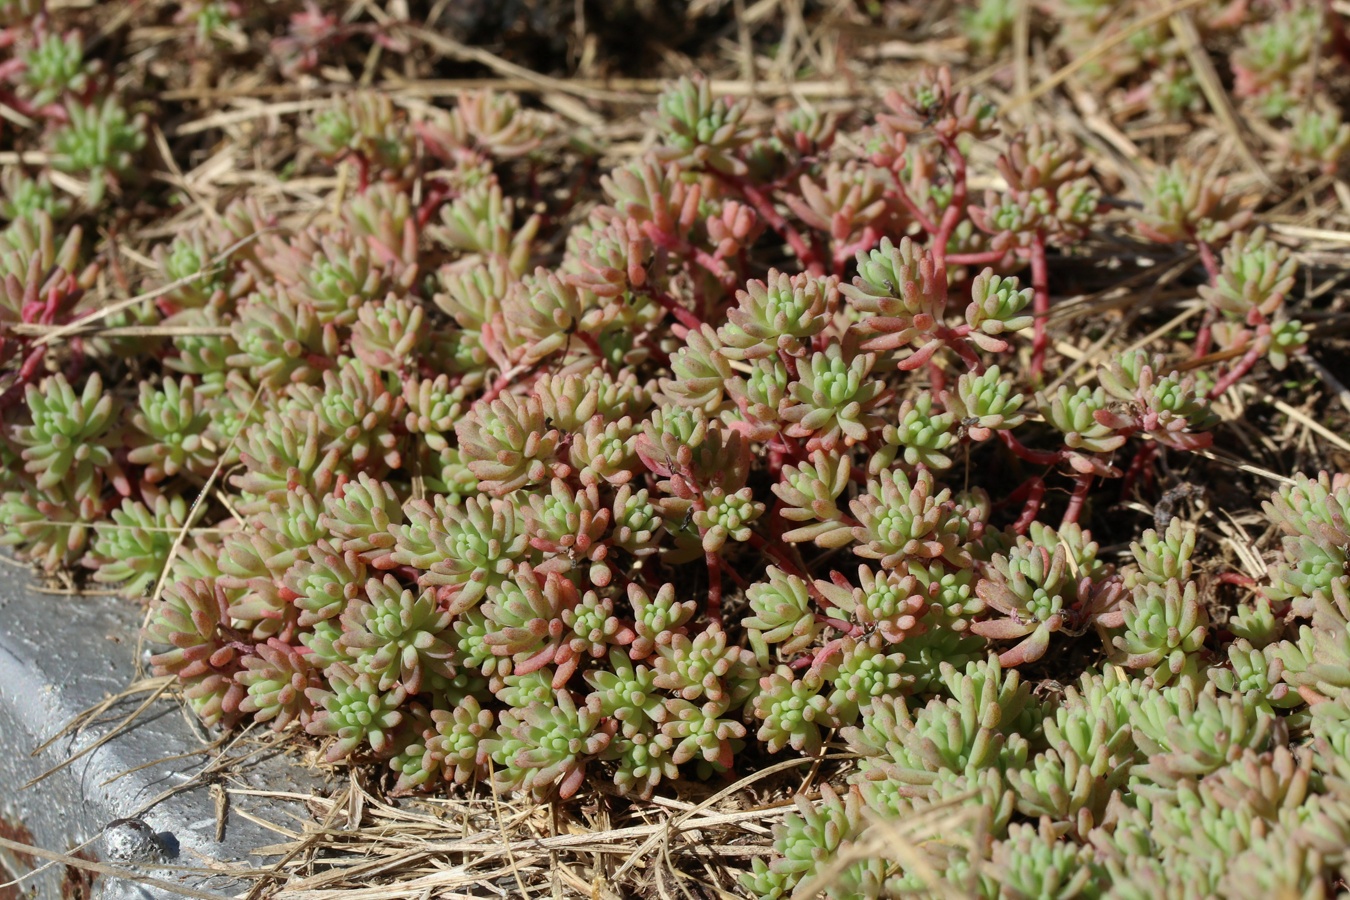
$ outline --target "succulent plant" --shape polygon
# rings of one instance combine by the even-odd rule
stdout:
[[[146,120],[143,113],[131,118],[114,97],[107,97],[100,103],[87,107],[80,104],[68,104],[66,108],[70,123],[55,135],[52,165],[60,171],[85,176],[89,182],[85,200],[93,206],[100,202],[108,185],[131,173],[136,153],[145,145]]]
[[[1144,236],[1160,243],[1198,240],[1210,244],[1221,244],[1231,235],[1242,228],[1250,218],[1250,213],[1239,208],[1236,200],[1225,196],[1226,181],[1222,179],[1209,180],[1201,177],[1177,161],[1167,168],[1159,170],[1146,203],[1143,217],[1137,226]]]
[[[243,657],[242,668],[235,676],[235,680],[247,689],[248,695],[240,701],[239,708],[241,712],[252,714],[258,722],[270,722],[274,729],[279,731],[295,720],[305,726],[314,711],[307,691],[316,686],[316,673],[304,655],[293,646],[276,638],[270,638],[267,643],[258,645],[253,654]]]
[[[148,382],[142,382],[138,413],[131,418],[138,433],[130,439],[129,462],[146,466],[146,479],[153,483],[182,474],[204,478],[214,470],[218,459],[216,448],[206,433],[211,423],[203,401],[191,380],[166,378],[158,390],[153,390]]]
[[[807,583],[802,579],[771,566],[766,571],[769,580],[751,585],[746,592],[752,615],[741,620],[747,630],[750,642],[762,660],[769,657],[768,644],[778,644],[782,653],[793,654],[813,644],[817,636],[818,628]]]
[[[1336,108],[1340,17],[1309,4],[1204,3],[1164,20],[1100,0],[1039,3],[1029,35],[1047,61],[1111,102],[1094,122],[1111,141],[1146,126],[1159,166],[1139,191],[1029,106],[1004,136],[995,106],[946,69],[913,74],[869,114],[724,97],[704,78],[682,79],[656,99],[651,136],[608,171],[591,135],[507,92],[465,92],[445,104],[362,90],[313,105],[298,153],[274,160],[272,125],[254,149],[272,168],[282,205],[264,210],[246,158],[226,151],[257,123],[201,115],[158,138],[148,115],[178,122],[189,100],[153,89],[128,107],[124,86],[182,63],[116,64],[117,41],[81,44],[65,6],[0,1],[13,125],[5,148],[32,170],[0,172],[0,542],[58,575],[74,567],[149,601],[152,666],[209,726],[256,721],[317,741],[334,764],[384,763],[391,791],[522,792],[542,803],[609,791],[644,800],[684,779],[734,778],[772,754],[813,756],[820,800],[800,795],[742,885],[759,896],[1258,896],[1327,894],[1343,875],[1350,775],[1350,484],[1344,475],[1298,476],[1272,494],[1264,518],[1250,510],[1177,509],[1180,477],[1205,478],[1209,446],[1232,439],[1230,404],[1327,334],[1325,263],[1287,222],[1247,228],[1272,198],[1220,153],[1172,161],[1206,95],[1191,60],[1231,49],[1237,107],[1283,157],[1259,161],[1277,186],[1298,177],[1310,211],[1329,209],[1347,134]],[[198,1],[178,5],[172,35],[195,44],[192,72],[225,78],[256,30],[275,32],[263,87],[284,89],[358,65],[424,81],[448,46],[428,30],[360,8],[342,20],[311,4],[275,28],[274,11]],[[1067,298],[1129,272],[1141,291],[1198,284],[1194,343],[1150,312]],[[998,68],[1018,22],[1016,3],[968,2],[956,34]],[[111,204],[106,187],[129,182],[150,132],[168,169],[166,186]],[[941,820],[942,840],[898,842],[892,830]],[[902,9],[859,9],[858,20],[909,24]],[[1247,466],[1210,504],[1242,496],[1256,470]],[[823,751],[836,740],[857,757],[842,771]],[[218,206],[220,165],[241,200]],[[543,103],[582,121],[580,106],[544,93]],[[1151,530],[1128,518],[1153,508]]]
[[[236,21],[243,14],[240,5],[230,0],[187,0],[181,6],[174,18],[175,23],[191,25],[194,31],[194,40],[199,46],[208,47],[215,41],[229,43],[228,37],[231,30],[237,31]]]
[[[401,587],[393,576],[386,575],[383,579],[368,579],[363,595],[350,600],[341,616],[343,631],[340,646],[354,660],[352,668],[375,679],[380,690],[387,691],[398,684],[412,694],[418,693],[424,680],[433,674],[453,676],[452,648],[446,639],[451,615],[439,608],[430,590],[417,594]]]
[[[382,175],[398,178],[411,159],[411,149],[401,137],[392,102],[386,95],[369,92],[357,92],[317,112],[310,126],[299,131],[299,136],[314,147],[321,155],[335,159],[349,153],[355,155],[364,166],[372,167]]]
[[[1174,578],[1160,584],[1146,583],[1135,586],[1132,596],[1124,605],[1125,634],[1111,638],[1118,660],[1130,668],[1146,668],[1158,683],[1165,683],[1176,675],[1195,671],[1196,661],[1193,655],[1201,648],[1205,637],[1208,617],[1196,594],[1194,582],[1182,583]]]
[[[385,692],[379,689],[373,677],[343,663],[333,663],[324,670],[325,680],[331,689],[313,687],[306,689],[306,695],[316,710],[306,729],[313,735],[335,737],[325,756],[330,762],[342,759],[356,751],[365,743],[378,754],[390,748],[394,730],[402,722],[403,714],[399,709],[406,697],[406,691],[399,685]]]
[[[765,281],[752,280],[737,295],[737,305],[728,311],[728,323],[718,331],[722,354],[731,359],[759,359],[781,351],[796,357],[804,356],[808,340],[825,328],[827,318],[838,304],[838,291],[835,279],[817,279],[804,274],[793,276],[771,269]]]
[[[95,372],[86,380],[78,395],[63,374],[58,374],[26,387],[26,401],[31,424],[14,429],[13,441],[21,447],[25,471],[33,475],[36,488],[46,490],[66,482],[76,485],[87,483],[113,466],[110,429],[116,412],[115,398],[104,391],[101,376]]]
[[[174,675],[184,688],[184,693],[195,713],[210,727],[236,715],[245,694],[244,688],[233,678],[239,667],[239,648],[220,631],[229,619],[225,589],[217,582],[214,586],[203,580],[181,582],[167,587],[159,601],[152,607],[146,633],[150,642],[170,649],[152,656],[150,662],[157,675]]]
[[[1306,68],[1308,60],[1317,52],[1324,38],[1325,17],[1315,6],[1297,6],[1274,16],[1268,21],[1243,29],[1244,45],[1233,54],[1232,63],[1236,78],[1235,93],[1239,96],[1253,99],[1264,116],[1274,117],[1286,112],[1308,88]]]
[[[486,90],[463,92],[455,108],[448,113],[418,124],[418,130],[432,151],[449,160],[457,153],[473,150],[480,151],[498,159],[511,159],[534,154],[559,128],[557,121],[547,113],[523,108],[517,95]]]
[[[83,42],[79,32],[71,32],[64,35],[49,31],[21,56],[24,66],[21,89],[26,99],[36,107],[42,107],[61,99],[65,94],[82,95],[88,90],[93,67],[86,64],[84,59]]]
[[[1007,348],[1007,342],[999,335],[1016,332],[1027,327],[1032,321],[1030,315],[1020,315],[1032,301],[1032,288],[1020,290],[1017,278],[1002,278],[986,268],[971,281],[971,301],[965,313],[966,321],[971,329],[972,339],[984,349],[997,352]]]
[[[24,221],[36,226],[40,213],[45,213],[49,220],[60,220],[70,213],[70,203],[56,192],[48,177],[41,173],[34,177],[30,177],[17,168],[8,170],[0,178],[0,186],[3,190],[3,197],[0,201],[0,217],[12,223]]]
[[[795,798],[796,812],[790,812],[775,830],[775,848],[780,856],[767,864],[760,858],[755,859],[752,871],[743,877],[743,885],[760,897],[777,897],[790,895],[795,886],[809,879],[828,865],[846,842],[858,836],[862,831],[864,822],[862,796],[855,788],[841,796],[826,784],[822,789],[822,799],[818,808],[802,797]]]
[[[685,77],[658,98],[655,122],[661,138],[661,146],[655,155],[660,160],[674,162],[688,169],[707,168],[736,176],[744,172],[745,166],[735,153],[749,138],[749,131],[742,123],[747,107],[744,103],[713,96],[708,82],[704,79],[692,80]]]
[[[798,679],[788,668],[780,666],[775,672],[762,678],[754,703],[755,717],[763,721],[756,736],[774,753],[789,745],[808,756],[821,753],[823,741],[821,727],[832,728],[840,724],[838,713],[823,692],[825,686],[823,678],[814,672]]]
[[[905,558],[929,559],[945,558],[957,565],[968,565],[970,558],[962,543],[972,528],[971,513],[953,499],[950,489],[938,485],[926,469],[919,469],[912,480],[903,470],[887,469],[867,483],[868,493],[850,502],[850,507],[859,524],[854,527],[854,538],[862,544],[855,552],[864,558],[880,560],[882,567],[893,568]]]
[[[582,784],[588,759],[601,753],[609,745],[611,734],[597,728],[600,717],[598,706],[594,701],[578,707],[567,691],[559,690],[553,702],[535,702],[521,712],[511,732],[514,741],[501,741],[502,753],[515,752],[503,757],[508,768],[517,768],[523,772],[522,787],[542,797],[555,791],[563,798],[571,796]],[[498,733],[507,723],[503,720]]]
[[[94,526],[95,537],[89,553],[100,562],[93,578],[100,582],[122,585],[123,592],[134,596],[143,594],[161,578],[172,548],[187,520],[187,503],[181,495],[170,497],[161,494],[154,497],[152,505],[125,499],[120,508],[111,513],[112,522]]]

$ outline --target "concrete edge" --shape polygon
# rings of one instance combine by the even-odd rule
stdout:
[[[137,816],[142,807],[168,789],[188,783],[212,758],[201,752],[210,738],[172,698],[157,699],[127,730],[29,789],[21,786],[105,736],[146,698],[122,700],[79,735],[64,737],[36,757],[32,751],[86,709],[124,690],[135,678],[134,656],[143,608],[138,604],[112,596],[74,596],[39,592],[24,569],[6,557],[0,567],[0,836],[63,853],[81,846],[83,857],[121,867],[160,860],[190,868],[221,866],[259,868],[267,863],[250,851],[285,839],[278,833],[227,811],[224,841],[216,842],[218,789],[204,783],[175,793]],[[319,775],[278,754],[264,759],[261,754],[228,774],[228,807],[294,830],[298,822],[312,819],[302,803],[233,793],[238,789],[308,792],[321,784]],[[185,894],[54,864],[8,889],[0,887],[0,900],[75,898],[178,898]],[[235,896],[248,887],[236,879],[146,869],[150,877],[223,896]],[[20,875],[43,867],[40,861],[0,850],[0,884],[6,867]]]

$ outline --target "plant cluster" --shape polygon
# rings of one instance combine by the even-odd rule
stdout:
[[[1278,3],[1259,0],[1212,0],[1167,16],[1146,5],[1119,4],[1105,0],[1037,0],[1032,29],[1045,31],[1069,61],[1083,59],[1078,75],[1091,89],[1109,94],[1117,107],[1141,116],[1178,121],[1224,102],[1214,96],[1218,77],[1229,79],[1241,113],[1266,133],[1290,164],[1308,171],[1334,172],[1350,150],[1350,127],[1340,106],[1319,89],[1318,61],[1323,58],[1338,58],[1342,67],[1350,47],[1342,18],[1317,0]],[[1018,0],[972,0],[962,12],[960,32],[975,52],[993,58],[1011,45],[1019,8]],[[1215,65],[1202,48],[1222,45],[1226,59]]]
[[[82,301],[99,276],[77,230],[55,237],[71,206],[46,175],[5,174],[0,359],[6,370],[0,540],[53,573],[75,565],[149,603],[150,661],[209,727],[252,720],[314,736],[329,763],[379,762],[396,793],[481,784],[542,799],[570,798],[596,779],[644,800],[673,780],[732,774],[740,757],[847,747],[859,760],[816,804],[801,796],[742,885],[756,896],[899,896],[945,883],[978,896],[1315,896],[1340,876],[1350,829],[1350,478],[1300,477],[1271,496],[1267,516],[1285,535],[1268,580],[1221,591],[1196,560],[1200,529],[1179,516],[1142,533],[1117,566],[1090,533],[1094,514],[1127,487],[1157,488],[1163,460],[1208,450],[1221,423],[1215,401],[1245,381],[1302,353],[1309,336],[1294,314],[1298,264],[1226,185],[1179,164],[1156,173],[1129,224],[1140,246],[1197,252],[1201,322],[1194,335],[1059,374],[1050,318],[1059,265],[1113,222],[1092,159],[1067,135],[1002,122],[995,104],[942,69],[918,74],[859,123],[802,107],[773,114],[687,78],[667,87],[650,112],[653,146],[601,175],[595,203],[563,188],[536,203],[527,190],[560,154],[591,155],[556,118],[505,92],[465,92],[451,108],[403,107],[379,92],[351,92],[313,113],[299,133],[315,165],[344,170],[324,215],[300,225],[243,198],[154,247],[137,299],[54,351],[53,330],[95,321]],[[51,168],[88,178],[87,205],[127,176],[145,131],[81,60],[79,35],[57,35],[39,15],[17,33],[8,77],[21,111],[51,123]],[[1269,109],[1315,91],[1296,65],[1276,80],[1277,31],[1304,12],[1219,16],[1210,3],[1195,12],[1206,29],[1242,29],[1243,95]],[[899,861],[848,856],[885,821],[955,804],[982,808],[978,822]],[[320,48],[350,32],[310,7],[272,47],[284,71],[309,71]],[[202,45],[229,41],[234,4],[184,5]],[[1067,36],[1107,26],[1111,4],[1056,3]],[[1070,670],[1060,696],[1033,691],[1031,674]],[[983,2],[967,27],[973,29],[997,26],[1003,5]],[[1105,57],[1103,79],[1130,75]]]

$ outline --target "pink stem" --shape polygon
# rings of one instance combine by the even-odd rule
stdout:
[[[656,302],[669,312],[682,324],[687,328],[699,331],[704,323],[696,314],[682,306],[673,298],[659,290],[652,289],[647,292]]]
[[[804,581],[812,598],[819,604],[823,606],[830,606],[829,601],[817,589],[811,576],[800,567],[779,548],[775,546],[758,533],[752,531],[750,541],[752,545],[767,555],[772,557],[781,569],[788,574],[795,575]]]
[[[1128,497],[1135,481],[1145,474],[1146,468],[1157,451],[1158,445],[1153,441],[1145,441],[1131,462],[1122,479],[1121,490],[1122,501]]]
[[[0,411],[6,410],[13,406],[25,396],[25,387],[30,382],[40,366],[46,355],[45,347],[39,347],[31,350],[25,358],[17,375],[16,381],[0,397]]]
[[[765,222],[789,244],[803,265],[811,275],[819,277],[825,275],[825,267],[815,250],[811,247],[803,235],[774,208],[772,201],[757,188],[744,179],[722,173],[715,173],[724,182],[743,195]]]
[[[1259,338],[1262,332],[1268,333],[1269,329],[1267,325],[1262,325],[1257,338],[1253,340],[1252,346],[1233,368],[1228,371],[1214,386],[1208,394],[1208,398],[1212,400],[1218,398],[1251,370],[1262,355],[1263,351]]]
[[[935,263],[941,275],[945,276],[947,246],[966,209],[967,191],[967,172],[966,159],[952,138],[943,136],[941,140],[946,150],[952,167],[953,181],[953,193],[951,201],[945,210],[934,238],[932,251]],[[945,284],[945,278],[938,283]]]
[[[810,582],[809,578],[800,569],[795,562],[784,553],[780,548],[773,545],[756,532],[751,531],[750,544],[773,558],[785,572],[796,575]]]
[[[869,225],[859,240],[839,247],[833,251],[834,274],[842,277],[848,263],[860,252],[864,253],[870,251],[879,242],[879,234]]]
[[[1025,446],[1009,431],[1005,429],[997,432],[1000,438],[1009,449],[1019,458],[1032,464],[1049,466],[1058,464],[1063,458],[1063,451],[1044,451],[1034,450]]]
[[[577,336],[587,348],[597,359],[602,369],[608,371],[609,365],[597,340],[593,335],[585,332],[577,332]]]
[[[978,252],[976,253],[953,254],[947,257],[947,262],[952,265],[989,265],[1000,261],[1008,254],[1003,251],[991,251]]]
[[[1207,272],[1211,286],[1217,286],[1219,278],[1219,266],[1211,246],[1205,240],[1198,240],[1197,245],[1200,257],[1203,265]]]
[[[480,402],[489,403],[493,400],[514,381],[519,374],[514,368],[501,373],[485,393],[480,397]]]
[[[861,638],[865,633],[863,628],[859,625],[842,621],[822,614],[816,614],[816,620],[818,624],[826,625],[842,632],[853,638]]]
[[[833,655],[843,649],[845,638],[834,638],[817,650],[811,658],[811,667],[812,672],[818,673]]]
[[[946,383],[945,373],[942,368],[935,361],[930,360],[928,364],[930,384],[929,388],[933,395],[937,395],[945,389]]]
[[[687,249],[696,264],[703,268],[719,281],[728,291],[734,291],[737,286],[737,280],[733,271],[718,257],[713,255],[702,249],[690,244]]]
[[[749,587],[749,582],[738,572],[723,558],[719,555],[718,559],[720,566],[731,579],[743,590]]]
[[[906,210],[915,220],[924,231],[930,235],[936,234],[937,228],[931,219],[916,204],[899,178],[898,174],[892,171],[893,190],[888,192],[904,206]]]
[[[1075,486],[1061,524],[1061,529],[1068,525],[1076,523],[1083,510],[1094,476],[1090,473],[1081,473],[1077,476]]]
[[[969,324],[963,323],[954,327],[939,324],[938,331],[938,336],[946,343],[948,347],[956,352],[967,365],[970,370],[979,373],[984,371],[984,363],[966,339],[971,330]]]
[[[1212,328],[1217,311],[1212,305],[1205,309],[1200,327],[1197,333],[1193,356],[1196,360],[1208,354],[1212,343]],[[1217,286],[1219,275],[1219,268],[1212,249],[1207,242],[1200,239],[1197,243],[1200,256],[1208,275],[1211,286]]]
[[[357,152],[352,154],[357,167],[358,184],[357,185],[358,193],[364,194],[369,185],[370,175],[370,163],[363,153]]]
[[[1026,499],[1023,510],[1018,519],[1014,523],[1013,528],[1016,534],[1025,534],[1031,524],[1035,521],[1040,509],[1046,489],[1043,479],[1036,477],[1029,480],[1027,484]]]
[[[419,228],[424,228],[438,208],[450,197],[453,192],[448,186],[441,184],[435,184],[428,191],[418,209],[416,220]]]
[[[709,581],[709,589],[707,607],[707,613],[710,621],[720,626],[722,622],[721,608],[722,600],[721,568],[718,554],[713,552],[705,552],[705,561],[708,569]]]

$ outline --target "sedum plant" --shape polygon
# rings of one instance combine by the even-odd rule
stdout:
[[[311,221],[241,199],[146,249],[133,277],[83,236],[117,232],[106,189],[132,181],[149,123],[112,90],[75,35],[38,30],[7,77],[38,119],[50,172],[5,172],[0,243],[1,542],[54,572],[79,564],[100,584],[149,600],[151,662],[209,727],[255,722],[309,736],[328,764],[383,766],[391,791],[514,791],[542,803],[605,791],[644,800],[682,780],[728,778],[802,755],[819,764],[818,795],[799,794],[739,886],[758,896],[903,897],[932,884],[985,897],[1202,896],[1333,888],[1344,864],[1350,672],[1350,478],[1301,476],[1272,494],[1265,516],[1280,534],[1261,577],[1234,572],[1216,551],[1210,524],[1166,511],[1166,481],[1230,435],[1227,391],[1298,358],[1320,319],[1284,234],[1251,227],[1252,203],[1195,163],[1162,166],[1126,200],[1093,152],[1043,124],[1013,130],[990,99],[944,70],[921,72],[852,118],[806,108],[774,114],[687,77],[656,98],[644,149],[592,180],[601,157],[535,101],[484,90],[433,107],[366,90],[325,102],[306,119],[290,185],[323,201]],[[1293,156],[1333,178],[1346,153],[1345,125],[1314,96],[1322,10],[1199,3],[1187,12],[1203,42],[1231,48],[1239,103],[1287,127]],[[1175,261],[1198,320],[1192,344],[1161,333],[1109,359],[1074,343],[1053,298],[1079,290],[1074,271],[1103,268],[1081,246],[1105,234],[1148,262]],[[1082,78],[1160,116],[1187,116],[1199,93],[1184,45],[1164,28],[1127,26],[1106,2],[1038,4],[1037,46],[1059,54],[1100,33],[1121,37],[1082,67]],[[311,7],[272,43],[280,68],[315,78],[321,55],[366,30]],[[204,55],[248,43],[242,6],[196,3],[180,13]],[[1016,3],[965,3],[962,38],[993,57],[1018,29]],[[882,859],[886,827],[959,810],[953,837]],[[109,285],[139,298],[57,350],[35,338],[93,313]],[[1156,528],[1136,529],[1114,504],[1156,499]],[[550,167],[563,155],[583,157],[573,198]],[[370,65],[407,37],[391,25]],[[72,180],[88,183],[82,208],[63,199]]]

